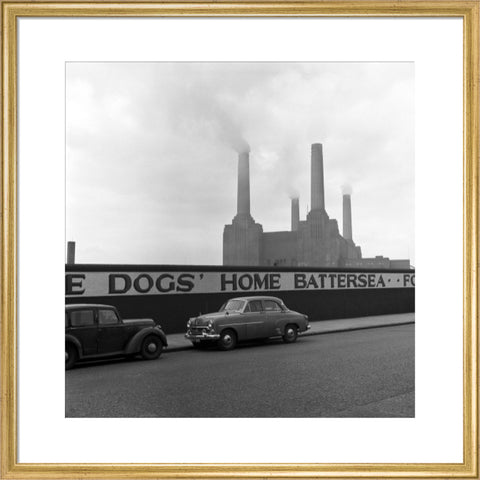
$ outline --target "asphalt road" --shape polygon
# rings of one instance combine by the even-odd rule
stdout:
[[[66,417],[413,417],[415,413],[414,388],[414,324],[298,338],[296,343],[288,345],[274,339],[265,344],[249,344],[228,352],[213,350],[193,350],[165,353],[156,361],[120,360],[83,365],[66,372]]]

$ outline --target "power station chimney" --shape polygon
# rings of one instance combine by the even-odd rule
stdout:
[[[347,240],[352,240],[352,226],[351,203],[351,195],[346,192],[343,196],[343,237]]]
[[[296,231],[298,230],[299,222],[299,199],[300,198],[296,197],[291,199],[291,231]]]
[[[75,264],[75,242],[73,241],[68,241],[67,244],[67,264],[69,264],[70,265]]]
[[[238,180],[237,203],[237,215],[250,215],[250,194],[249,171],[249,152],[243,152],[239,153],[238,162]]]
[[[312,210],[321,209],[325,209],[324,194],[324,183],[323,160],[322,144],[316,143],[311,145],[311,194]]]

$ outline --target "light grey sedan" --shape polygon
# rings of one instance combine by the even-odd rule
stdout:
[[[271,337],[281,337],[285,343],[292,343],[296,341],[298,334],[310,330],[310,324],[306,315],[288,309],[280,298],[266,296],[251,296],[234,298],[228,301],[218,312],[205,314],[189,319],[185,337],[191,341],[196,348],[216,343],[221,350],[229,350],[234,349],[238,341],[258,339],[265,339]]]

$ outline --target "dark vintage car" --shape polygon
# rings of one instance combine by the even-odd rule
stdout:
[[[271,337],[282,337],[285,343],[295,342],[299,333],[307,331],[310,327],[307,316],[288,309],[281,299],[275,297],[259,296],[233,298],[223,305],[219,312],[211,313],[188,319],[186,338],[191,341],[195,347],[201,347],[215,342],[221,350],[230,350],[234,348],[239,340],[264,339]]]
[[[118,356],[132,357],[139,353],[144,359],[153,360],[159,357],[163,348],[167,346],[167,339],[161,327],[155,324],[152,319],[122,319],[115,307],[107,305],[87,304],[65,305],[65,363],[66,369],[70,369],[78,360]]]

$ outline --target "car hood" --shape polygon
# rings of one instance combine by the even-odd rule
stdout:
[[[200,326],[205,325],[210,321],[214,321],[217,319],[228,317],[229,317],[236,314],[234,313],[229,313],[228,316],[225,312],[221,311],[223,312],[214,312],[198,316],[191,319],[191,324],[194,325]]]
[[[145,318],[143,319],[124,319],[123,322],[128,325],[143,326],[154,326],[155,324],[154,320],[152,319]]]

